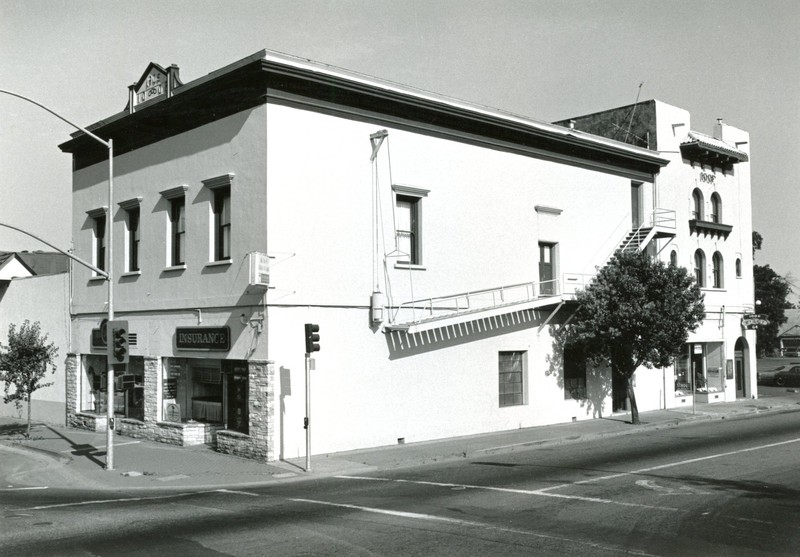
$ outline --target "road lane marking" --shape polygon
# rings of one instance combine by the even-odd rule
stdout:
[[[664,495],[709,495],[712,493],[687,486],[682,486],[678,489],[657,484],[654,480],[637,480],[635,485],[653,490]]]
[[[186,497],[194,495],[216,493],[243,494],[253,496],[259,496],[256,494],[240,491],[220,489],[207,490],[156,496],[148,496],[113,499],[103,499],[65,503],[46,505],[24,508],[19,510],[44,510],[56,508],[60,508],[118,503],[131,502],[174,499]]]
[[[259,497],[260,495],[255,493],[243,491],[226,489],[217,489],[216,491],[221,493],[225,493],[243,495],[255,497]]]
[[[548,491],[579,485],[598,482],[633,475],[643,474],[665,469],[704,461],[729,456],[766,449],[789,444],[800,442],[800,438],[753,447],[744,449],[700,457],[641,469],[604,476],[543,488],[539,491]]]
[[[615,505],[628,507],[643,508],[675,512],[686,512],[682,509],[662,506],[616,501],[602,498],[560,494],[550,493],[543,490],[531,490],[462,484],[408,480],[404,479],[374,478],[341,475],[334,477],[342,479],[380,481],[440,487],[448,487],[452,489],[469,489],[491,491],[516,494],[521,495],[529,495],[586,502]]]
[[[505,533],[515,534],[582,545],[601,550],[648,557],[657,557],[656,555],[621,547],[605,545],[572,538],[538,533],[530,531],[493,525],[487,523],[453,518],[435,515],[370,507],[349,504],[299,498],[287,498],[289,501],[340,508],[409,519],[436,522],[471,528],[480,528]],[[345,476],[336,476],[349,479]]]

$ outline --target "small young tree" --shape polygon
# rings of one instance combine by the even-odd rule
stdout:
[[[700,289],[685,268],[666,265],[643,252],[618,254],[614,260],[602,269],[586,289],[577,293],[578,307],[568,334],[570,341],[581,347],[586,357],[598,366],[605,363],[610,364],[612,372],[625,380],[627,395],[630,402],[632,424],[640,424],[633,386],[633,375],[638,367],[665,367],[671,365],[687,339],[689,332],[694,331],[705,315]]]
[[[31,395],[36,391],[54,383],[42,383],[50,366],[51,373],[55,373],[55,359],[57,355],[57,349],[52,342],[47,344],[48,335],[42,336],[39,321],[31,324],[26,319],[19,329],[12,323],[9,327],[7,347],[0,344],[0,378],[4,383],[4,403],[14,402],[17,408],[21,407],[23,401],[27,401],[27,429],[26,436],[30,438],[31,418]]]

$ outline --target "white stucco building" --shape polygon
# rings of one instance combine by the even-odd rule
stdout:
[[[745,133],[723,125],[720,139],[701,137],[697,145],[735,152],[719,166],[688,152],[689,114],[659,102],[653,105],[658,146],[639,146],[462,102],[265,50],[191,83],[181,84],[177,68],[151,64],[130,90],[126,110],[87,128],[98,136],[115,140],[114,185],[110,224],[114,229],[114,298],[116,317],[129,323],[131,362],[117,370],[114,401],[121,433],[179,443],[216,442],[220,450],[257,458],[289,458],[305,455],[305,323],[319,324],[321,338],[310,385],[312,453],[319,453],[593,418],[613,412],[615,385],[554,358],[551,331],[569,320],[573,295],[643,223],[642,247],[691,268],[698,248],[707,259],[698,272],[706,279],[715,253],[724,260],[724,286],[706,285],[708,319],[687,345],[687,360],[675,370],[641,370],[636,377],[640,411],[688,403],[684,365],[699,365],[694,346],[701,346],[705,382],[717,381],[722,398],[737,397],[735,375],[726,373],[742,347],[740,397],[755,394],[754,335],[741,329],[741,317],[752,310],[749,179]],[[72,353],[68,367],[67,404],[72,425],[105,428],[106,357],[99,328],[106,311],[106,281],[81,267],[74,272]],[[107,200],[107,151],[78,132],[61,149],[73,154],[73,234],[77,256],[103,266]],[[695,187],[708,204],[716,191],[723,200],[722,224],[690,212]]]

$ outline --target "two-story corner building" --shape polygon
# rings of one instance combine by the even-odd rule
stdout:
[[[690,337],[672,373],[664,369],[663,380],[664,405],[668,407],[691,404],[692,396],[698,401],[709,402],[757,397],[753,266],[749,134],[717,120],[711,136],[692,130],[688,111],[655,100],[644,102],[562,121],[558,124],[616,139],[656,151],[670,162],[659,174],[655,191],[655,212],[651,218],[642,212],[640,237],[646,237],[653,223],[663,223],[666,218],[675,218],[675,235],[653,241],[648,247],[664,261],[688,268],[702,289],[706,311],[705,320]],[[661,381],[644,369],[637,373],[637,382],[643,397],[653,397],[658,391],[652,383]],[[638,207],[640,194],[632,190],[632,205]]]
[[[308,430],[312,454],[592,418],[612,413],[616,385],[566,358],[554,344],[553,330],[569,323],[576,289],[585,284],[657,206],[659,220],[641,249],[652,243],[681,246],[677,256],[686,259],[688,241],[700,242],[711,258],[716,235],[685,234],[677,224],[689,209],[664,193],[665,166],[682,157],[458,101],[285,55],[263,51],[191,82],[182,84],[176,68],[151,64],[129,91],[127,108],[87,129],[114,142],[114,194],[107,217],[107,152],[79,132],[61,148],[73,154],[73,231],[77,254],[101,267],[106,259],[105,228],[114,226],[113,286],[116,318],[129,322],[131,362],[117,370],[115,385],[105,385],[106,355],[99,328],[106,311],[106,282],[81,268],[74,273],[73,346],[68,383],[68,413],[74,426],[103,428],[106,404],[114,403],[120,433],[182,444],[214,442],[221,451],[265,459],[305,456]],[[659,370],[642,374],[642,409],[676,405]],[[319,324],[320,347],[306,383],[305,323]],[[747,269],[749,249],[742,248],[742,267]],[[721,248],[727,266],[735,261]],[[703,343],[704,359],[713,351]]]

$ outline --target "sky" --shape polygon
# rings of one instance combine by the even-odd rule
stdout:
[[[690,111],[692,129],[709,134],[717,117],[750,133],[753,225],[765,239],[755,263],[769,265],[800,289],[800,155],[800,1],[794,0],[397,0],[0,0],[0,88],[27,96],[83,127],[124,110],[130,84],[139,79],[149,62],[179,65],[184,84],[263,49],[278,51],[548,122],[625,105],[641,100],[656,99]],[[24,229],[61,248],[70,249],[71,157],[57,149],[74,129],[38,107],[0,93],[0,222]],[[30,237],[0,226],[0,251],[49,249]]]

